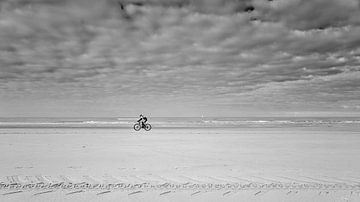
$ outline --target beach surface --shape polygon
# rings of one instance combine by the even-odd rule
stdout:
[[[310,127],[290,127],[208,128],[153,128],[150,132],[142,131],[137,132],[130,128],[47,128],[0,128],[0,201],[303,201],[360,201],[360,127],[356,125],[349,126],[337,125],[322,125]]]

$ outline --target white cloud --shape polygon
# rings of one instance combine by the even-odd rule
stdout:
[[[128,11],[126,17],[113,1],[87,1],[78,0],[59,3],[51,1],[24,4],[21,0],[17,3],[1,2],[0,23],[0,94],[4,102],[20,98],[27,100],[38,100],[45,99],[52,103],[58,100],[95,100],[104,99],[111,103],[124,102],[141,99],[150,103],[186,103],[190,106],[209,105],[216,103],[225,103],[231,106],[240,104],[257,106],[262,105],[271,109],[276,106],[286,106],[303,109],[308,105],[321,108],[340,108],[339,102],[344,106],[358,106],[359,94],[359,61],[360,27],[355,17],[359,12],[358,1],[279,1],[245,1],[238,5],[233,1],[226,3],[222,1],[187,1],[180,8],[176,6],[179,1],[168,3],[161,1],[152,1],[142,6],[125,7]],[[253,5],[255,10],[250,13],[244,11],[245,7]],[[320,7],[324,12],[319,13]]]

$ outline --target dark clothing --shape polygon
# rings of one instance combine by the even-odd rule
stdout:
[[[141,122],[145,122],[143,123],[147,122],[147,118],[145,117],[143,117],[139,119],[138,122],[143,121]]]
[[[138,122],[142,125],[140,126],[144,127],[146,122],[147,122],[147,118],[145,117],[143,117],[138,120]]]

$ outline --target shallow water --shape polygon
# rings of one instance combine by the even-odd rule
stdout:
[[[297,127],[330,126],[360,127],[360,117],[148,117],[148,121],[154,128],[234,128],[263,127],[267,128],[278,127]],[[136,117],[118,117],[96,118],[91,117],[69,118],[0,118],[0,128],[76,128],[131,128],[138,118]]]

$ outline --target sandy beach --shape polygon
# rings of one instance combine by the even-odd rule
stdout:
[[[250,128],[155,128],[149,132],[142,131],[136,132],[131,129],[100,128],[0,128],[0,184],[0,201],[210,201],[360,201],[360,139],[358,127],[328,126],[312,127]]]
[[[90,202],[95,201],[164,202],[360,202],[360,0],[107,0],[0,0],[0,202]],[[152,125],[141,125],[136,122]]]

